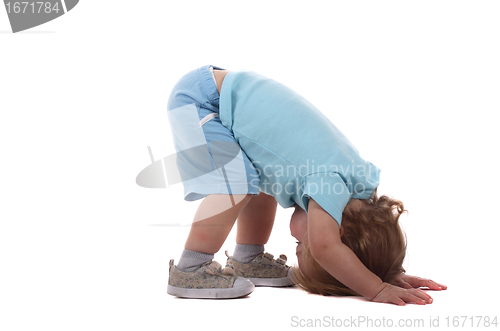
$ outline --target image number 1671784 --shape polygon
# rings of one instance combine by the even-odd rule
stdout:
[[[79,0],[56,0],[34,1],[18,1],[4,0],[4,3],[11,26],[13,33],[14,33],[32,28],[48,22],[65,14],[75,7]]]

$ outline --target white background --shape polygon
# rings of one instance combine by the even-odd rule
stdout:
[[[495,1],[142,1],[82,1],[65,16],[22,33],[12,34],[5,9],[0,9],[0,330],[171,330],[177,322],[200,329],[292,329],[292,315],[300,319],[345,318],[364,316],[373,319],[423,319],[427,327],[431,318],[440,317],[440,327],[446,326],[446,316],[498,315],[496,265],[498,249],[498,121],[500,81],[500,5]],[[180,184],[166,189],[147,189],[136,186],[135,177],[150,161],[147,146],[152,146],[156,159],[174,153],[165,107],[171,88],[182,75],[207,63],[231,70],[250,69],[281,82],[296,90],[326,114],[356,145],[362,156],[382,168],[380,191],[402,200],[410,213],[401,219],[408,238],[407,272],[449,285],[448,291],[430,293],[435,298],[433,305],[400,307],[352,298],[320,297],[295,289],[257,288],[248,298],[222,301],[177,299],[166,294],[169,258],[177,261],[190,227],[171,225],[190,223],[199,202],[184,202]],[[279,208],[274,230],[266,250],[276,255],[285,253],[292,264],[296,262],[294,241],[287,228],[292,210]],[[224,250],[234,248],[234,231],[215,260],[225,264]]]

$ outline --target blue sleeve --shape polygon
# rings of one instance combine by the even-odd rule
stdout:
[[[340,227],[342,219],[342,214],[345,207],[351,199],[351,194],[341,176],[338,173],[333,172],[329,173],[320,173],[312,174],[306,177],[306,181],[303,193],[303,196],[313,199],[329,214],[334,218]]]

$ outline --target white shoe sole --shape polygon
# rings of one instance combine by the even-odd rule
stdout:
[[[242,277],[238,277],[235,281],[232,288],[212,288],[204,289],[182,288],[172,286],[168,285],[167,289],[167,293],[174,296],[186,298],[211,299],[223,299],[236,298],[243,297],[253,292],[255,288],[254,284],[247,279]]]
[[[290,286],[294,285],[294,284],[291,278],[292,273],[292,269],[289,269],[287,277],[279,278],[248,278],[255,286],[259,286],[278,287],[283,287]]]

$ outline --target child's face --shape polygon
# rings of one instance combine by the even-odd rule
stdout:
[[[306,212],[300,207],[296,204],[295,206],[295,210],[291,217],[290,223],[290,227],[291,235],[298,240],[296,251],[297,259],[299,266],[299,268],[304,275],[306,275],[307,262],[303,264],[302,253],[305,248],[303,244],[308,243],[308,237],[307,233],[308,225],[308,217]],[[342,239],[343,233],[343,227],[340,227],[340,235]],[[352,208],[359,207],[359,205],[353,205]]]
[[[299,242],[303,242],[304,235],[307,230],[307,213],[300,207],[296,204],[295,206],[295,210],[291,217],[290,223],[290,227],[291,235],[296,238]]]
[[[295,205],[295,210],[291,218],[290,223],[290,227],[291,235],[297,239],[298,241],[296,252],[299,267],[302,273],[305,274],[304,265],[302,262],[302,252],[304,248],[304,244],[307,240],[307,213],[301,208],[297,205]]]

